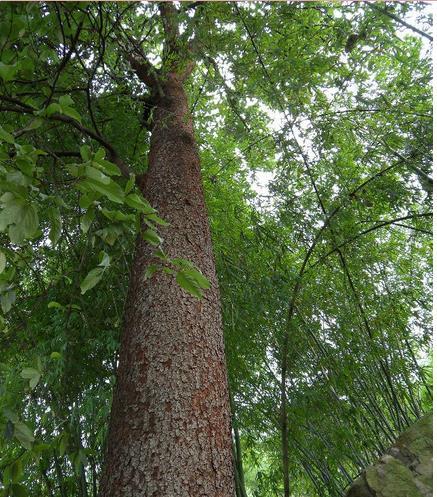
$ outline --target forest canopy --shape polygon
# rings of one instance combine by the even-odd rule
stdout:
[[[420,2],[181,2],[165,6],[156,2],[1,2],[0,12],[0,496],[98,497],[125,311],[133,297],[128,289],[137,236],[153,251],[154,263],[145,265],[140,279],[145,288],[161,279],[195,309],[208,304],[215,279],[186,252],[170,249],[172,220],[144,192],[142,180],[155,156],[151,152],[157,127],[166,97],[165,74],[177,74],[185,89],[199,157],[221,303],[232,434],[233,467],[237,497],[309,497],[342,496],[355,477],[385,451],[402,431],[431,409],[432,127],[430,6]],[[189,243],[202,245],[194,234]]]

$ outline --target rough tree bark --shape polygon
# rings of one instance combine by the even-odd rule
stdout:
[[[119,356],[119,363],[111,415],[104,468],[99,493],[100,497],[233,497],[235,493],[232,457],[231,427],[218,288],[201,178],[199,158],[183,82],[187,74],[173,69],[158,78],[147,64],[131,58],[131,63],[140,78],[149,85],[156,96],[148,171],[140,183],[143,195],[171,225],[161,230],[165,252],[171,257],[181,257],[193,262],[212,283],[202,299],[194,298],[178,286],[173,276],[158,271],[146,282],[143,275],[147,266],[157,262],[153,247],[138,238],[132,269]],[[167,37],[167,48],[171,49],[177,32],[169,13],[161,7]]]

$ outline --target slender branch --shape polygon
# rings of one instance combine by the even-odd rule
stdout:
[[[433,37],[421,30],[405,21],[396,15],[392,13],[385,9],[380,8],[380,7],[369,2],[366,2],[369,8],[377,12],[390,18],[396,22],[424,37],[433,42]]]
[[[422,186],[428,193],[432,193],[433,189],[433,178],[429,176],[421,169],[413,164],[407,162],[407,160],[403,155],[392,148],[385,140],[381,140],[384,144],[397,158],[406,162],[408,167],[413,170],[416,174]]]
[[[365,112],[374,113],[391,113],[396,112],[398,113],[412,115],[432,119],[432,115],[430,114],[421,113],[406,111],[402,109],[392,108],[386,107],[388,108],[362,108],[356,107],[358,108],[338,110],[334,112],[322,113],[314,117],[318,118],[336,116],[340,114],[359,113],[367,113]]]
[[[129,178],[130,174],[129,168],[127,165],[119,156],[112,145],[104,138],[96,133],[92,130],[83,126],[76,120],[67,116],[58,114],[55,114],[49,117],[49,119],[60,121],[71,125],[77,129],[77,130],[93,139],[98,142],[108,151],[109,155],[109,160],[118,166],[120,170],[123,175]]]
[[[82,155],[78,152],[72,151],[55,151],[51,152],[51,150],[49,153],[54,155],[56,157],[69,157],[80,158],[81,156]]]
[[[72,39],[70,48],[63,58],[59,66],[52,84],[51,87],[50,93],[45,102],[46,107],[49,104],[54,95],[57,82],[62,72],[67,65],[70,60],[72,55],[75,50],[83,25],[84,19],[82,18],[78,25],[76,32]],[[55,3],[56,8],[59,16],[57,4]],[[59,23],[62,25],[61,19],[59,17]]]
[[[311,268],[317,265],[339,249],[351,243],[356,240],[362,236],[382,227],[388,226],[393,224],[397,225],[396,224],[400,221],[422,217],[432,217],[432,213],[430,211],[429,213],[413,214],[389,220],[380,223],[367,229],[360,232],[354,236],[344,241],[322,256],[314,263],[310,265]],[[411,226],[405,225],[401,226],[412,229],[416,228]],[[425,230],[421,230],[427,233],[432,234],[431,232]]]
[[[102,145],[109,153],[109,160],[118,166],[122,174],[126,177],[130,177],[130,170],[126,163],[123,161],[114,148],[106,139],[92,130],[87,128],[71,117],[59,114],[54,114],[45,118],[49,120],[62,122],[72,126],[83,134],[93,139]],[[22,114],[33,114],[35,109],[28,105],[16,102],[17,106],[21,104],[22,108],[14,107],[1,107],[0,111],[5,111],[14,112]],[[9,101],[16,100],[8,97]],[[1,95],[0,100],[5,99]]]
[[[208,63],[212,65],[217,76],[221,79],[229,106],[242,123],[246,130],[250,133],[250,128],[237,107],[236,103],[236,99],[233,94],[233,90],[229,87],[225,79],[221,73],[217,63],[211,56],[205,55],[204,60]]]
[[[393,225],[399,226],[402,227],[425,234],[433,236],[433,232],[429,230],[424,229],[409,225],[408,225],[401,223],[394,222]]]
[[[119,18],[116,22],[117,28],[119,28],[119,33],[126,38],[128,46],[130,45],[129,49],[121,43],[119,37],[115,36],[110,38],[119,46],[121,51],[125,54],[125,56],[141,81],[151,88],[156,88],[161,96],[162,90],[159,80],[159,75],[157,70],[144,53],[139,42],[136,40],[128,33],[126,31],[121,24]]]
[[[10,103],[12,103],[21,107],[24,109],[29,109],[32,111],[36,110],[32,106],[22,102],[19,99],[5,95],[0,95],[0,100],[3,101]]]

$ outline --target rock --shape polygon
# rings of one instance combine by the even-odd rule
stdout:
[[[356,479],[347,492],[346,497],[432,497],[432,413],[428,413],[403,433],[399,437],[394,445],[376,463],[365,470],[360,477]]]

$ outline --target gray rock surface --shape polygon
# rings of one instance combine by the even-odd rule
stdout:
[[[346,497],[432,497],[432,413],[428,413],[403,433],[399,437],[394,445],[376,463],[365,470],[360,477],[356,479],[347,492]]]

